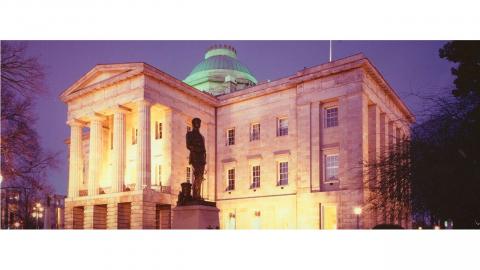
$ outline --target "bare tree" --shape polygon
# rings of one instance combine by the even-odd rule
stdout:
[[[37,94],[44,93],[45,91],[44,78],[45,76],[42,65],[39,63],[37,58],[28,56],[26,51],[27,47],[27,44],[22,42],[1,42],[1,71],[2,93],[4,89],[18,93],[25,97],[31,97]]]
[[[391,224],[395,224],[399,225],[403,222],[408,224],[412,210],[411,181],[412,181],[411,158],[410,146],[411,142],[407,136],[402,138],[398,138],[397,142],[384,151],[376,161],[365,164],[366,168],[365,172],[367,180],[365,188],[369,191],[366,200],[366,209],[375,214],[378,223]]]
[[[422,123],[415,125],[409,138],[403,138],[383,153],[377,161],[365,164],[368,181],[366,183],[369,193],[367,200],[369,209],[380,214],[382,223],[396,223],[407,217],[409,213],[415,216],[421,217],[418,222],[430,225],[442,225],[444,221],[453,221],[453,228],[478,228],[480,221],[480,195],[480,143],[478,139],[480,135],[480,99],[473,96],[467,99],[456,99],[452,97],[429,97],[428,113]]]
[[[39,134],[35,131],[36,117],[33,111],[34,101],[37,97],[46,93],[43,81],[44,75],[43,68],[35,57],[29,57],[26,53],[27,47],[25,43],[19,43],[1,42],[1,148],[1,173],[4,181],[2,185],[6,187],[19,187],[29,192],[20,201],[26,205],[20,208],[27,224],[29,206],[24,203],[31,202],[53,191],[52,187],[46,183],[46,173],[48,169],[55,167],[57,155],[44,150],[39,141]]]

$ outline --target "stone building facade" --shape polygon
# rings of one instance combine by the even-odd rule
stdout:
[[[220,229],[314,229],[357,228],[357,218],[352,210],[364,206],[368,192],[364,167],[359,163],[378,159],[380,151],[395,142],[395,138],[408,135],[413,115],[368,59],[360,54],[302,70],[286,78],[259,84],[247,68],[236,59],[236,51],[228,46],[216,46],[209,49],[205,57],[208,63],[199,64],[184,82],[177,79],[145,63],[97,65],[63,93],[60,98],[68,105],[68,124],[71,128],[71,136],[67,143],[69,147],[69,180],[68,196],[65,201],[65,228],[84,229],[168,229],[171,225],[171,210],[175,205],[181,183],[192,178],[184,137],[194,117],[202,118],[201,131],[205,138],[207,153],[206,179],[202,187],[202,195],[208,200],[215,201],[220,211]],[[381,221],[372,213],[364,212],[359,217],[358,227],[368,228]],[[408,219],[397,222],[408,226]]]

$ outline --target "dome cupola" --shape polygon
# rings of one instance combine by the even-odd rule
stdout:
[[[237,52],[232,46],[226,45],[213,45],[207,49],[203,60],[198,64],[194,68],[184,81],[186,83],[202,91],[208,92],[214,95],[219,95],[244,89],[250,86],[256,85],[257,81],[246,66],[237,59]]]

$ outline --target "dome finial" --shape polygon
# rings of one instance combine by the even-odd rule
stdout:
[[[237,58],[237,53],[236,49],[232,46],[224,44],[215,44],[209,47],[208,47],[205,53],[205,59],[206,59],[213,56],[222,55],[228,56],[233,58]]]

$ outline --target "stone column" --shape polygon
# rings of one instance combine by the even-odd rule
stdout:
[[[151,103],[145,100],[142,100],[137,103],[138,107],[138,127],[137,150],[137,171],[136,186],[136,190],[142,190],[145,188],[150,188],[151,182],[151,161],[150,150],[151,146],[150,125],[150,109]]]
[[[112,192],[122,192],[123,190],[125,178],[126,156],[126,116],[125,114],[127,110],[122,107],[117,107],[114,112],[113,129],[113,157],[112,180]]]
[[[103,117],[97,116],[99,115],[95,115],[91,118],[90,125],[90,130],[89,153],[89,161],[88,184],[88,196],[98,195],[99,191],[99,180],[101,174],[102,156],[102,134],[103,132],[102,127],[102,123]]]
[[[310,138],[311,144],[311,186],[313,190],[320,190],[321,172],[321,135],[322,126],[321,111],[320,107],[321,107],[319,100],[311,103],[311,140]]]
[[[164,112],[164,141],[163,145],[164,149],[164,156],[162,168],[165,174],[166,178],[165,185],[168,186],[172,186],[172,179],[173,181],[172,172],[172,155],[173,157],[172,149],[173,133],[172,110],[167,108]],[[180,179],[182,183],[184,179]]]
[[[380,116],[381,114],[377,104],[368,105],[368,164],[375,164],[380,160],[381,146],[381,129]],[[368,174],[367,176],[368,180],[368,189],[365,189],[365,196],[368,197],[373,196],[372,188],[376,188],[375,187],[378,182],[378,179],[380,171],[369,166],[366,170]],[[378,218],[378,212],[375,208],[370,211],[365,211],[365,217],[366,227],[370,228],[374,226],[380,222]]]
[[[77,120],[73,119],[66,122],[71,126],[71,131],[69,155],[69,178],[68,193],[68,197],[73,198],[79,196],[79,190],[80,184],[83,178],[83,160],[82,137],[82,130],[84,123]]]

